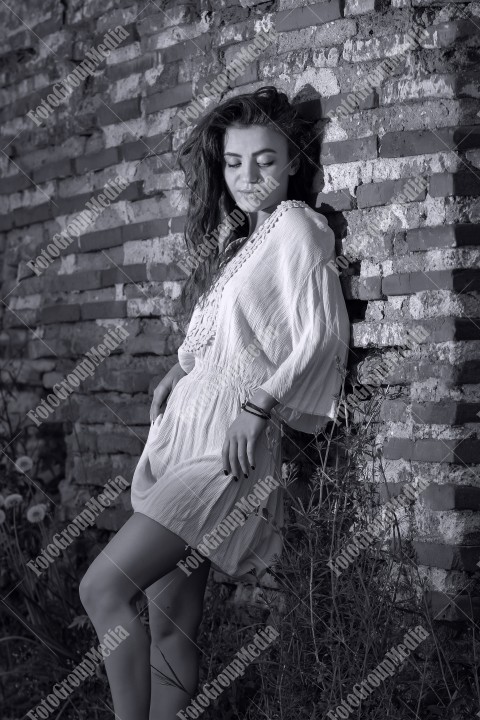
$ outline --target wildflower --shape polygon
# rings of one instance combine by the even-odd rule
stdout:
[[[27,519],[30,523],[34,523],[41,522],[44,518],[46,514],[46,505],[42,503],[29,507],[26,515]]]
[[[26,473],[32,469],[33,465],[33,461],[30,456],[23,455],[18,457],[15,463],[15,466],[18,472],[22,473]]]
[[[4,523],[6,518],[6,514],[1,508],[0,510],[0,525]]]
[[[8,508],[14,507],[21,504],[23,501],[23,496],[17,493],[15,493],[8,495],[4,500],[4,505],[5,509],[10,509]]]

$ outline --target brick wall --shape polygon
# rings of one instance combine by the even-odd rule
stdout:
[[[35,4],[18,2],[14,13],[2,9],[4,35],[0,60],[2,128],[0,249],[2,254],[2,346],[15,367],[22,367],[21,391],[12,409],[28,432],[32,449],[40,426],[26,417],[112,329],[123,328],[125,337],[89,378],[40,425],[65,438],[66,453],[63,512],[68,515],[99,486],[118,474],[130,478],[147,436],[152,390],[173,362],[182,338],[172,310],[185,276],[177,264],[182,255],[182,235],[186,198],[173,154],[190,130],[178,115],[264,30],[274,29],[278,36],[232,82],[238,93],[271,83],[286,91],[324,131],[314,201],[336,233],[346,266],[341,276],[353,324],[352,345],[362,360],[350,370],[364,384],[382,356],[404,344],[408,333],[421,328],[425,336],[376,384],[391,385],[396,395],[383,404],[378,438],[382,466],[392,494],[419,477],[430,484],[412,510],[410,528],[422,573],[430,580],[435,607],[466,586],[480,556],[480,456],[479,423],[480,328],[479,295],[480,138],[478,74],[480,11],[475,3],[425,0],[330,0],[309,4],[296,0],[221,2],[84,2],[43,0]],[[125,189],[97,213],[97,219],[78,236],[70,235],[58,256],[38,261],[43,250],[118,176],[126,181]],[[118,25],[124,35],[63,102],[44,100]],[[115,531],[131,511],[127,492],[117,507],[104,511],[97,525]],[[463,614],[459,599],[445,611],[451,619]],[[410,42],[412,28],[425,30],[420,42]],[[356,106],[349,101],[360,88],[365,89]]]

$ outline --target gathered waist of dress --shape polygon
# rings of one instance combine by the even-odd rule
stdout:
[[[256,387],[262,383],[263,379],[249,374],[247,370],[240,365],[237,367],[216,361],[213,358],[196,356],[194,368],[190,371],[189,375],[200,373],[209,375],[216,384],[220,387],[225,385],[234,388],[245,390],[250,390]]]

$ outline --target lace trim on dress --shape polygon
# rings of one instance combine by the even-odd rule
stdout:
[[[309,207],[304,201],[296,200],[284,200],[279,203],[275,209],[252,236],[228,262],[205,298],[202,308],[197,304],[193,312],[187,334],[182,344],[178,349],[187,352],[194,352],[209,344],[215,335],[219,306],[225,284],[252,254],[264,239],[268,231],[272,229],[284,212],[291,207]]]

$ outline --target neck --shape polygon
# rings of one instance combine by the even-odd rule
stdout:
[[[283,201],[287,199],[283,197],[283,199],[259,211],[254,212],[250,213],[247,212],[249,224],[249,238],[256,231],[267,218],[276,208]]]

